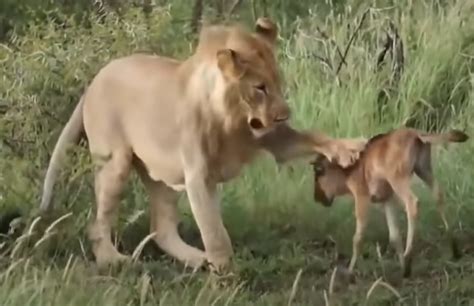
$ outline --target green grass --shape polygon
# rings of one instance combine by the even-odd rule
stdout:
[[[359,262],[355,285],[350,283],[337,273],[330,296],[330,280],[336,264],[335,258],[338,248],[328,240],[314,239],[310,233],[286,233],[281,229],[273,229],[273,236],[255,235],[253,241],[234,240],[237,252],[236,256],[237,276],[225,284],[219,283],[206,272],[191,273],[172,261],[166,256],[145,256],[136,264],[108,274],[99,274],[90,260],[80,252],[70,252],[52,257],[44,257],[38,250],[21,259],[3,259],[0,292],[3,305],[243,305],[286,305],[291,301],[291,305],[325,305],[325,295],[331,298],[332,305],[359,305],[368,301],[368,305],[395,304],[413,305],[417,302],[422,305],[467,305],[473,299],[472,268],[472,255],[467,255],[458,262],[451,261],[448,249],[438,234],[434,240],[418,240],[417,255],[412,278],[402,280],[392,252],[383,253],[379,258],[373,244],[366,244],[363,258]],[[379,234],[380,244],[384,247],[383,235]],[[379,278],[383,281],[371,289]],[[388,289],[384,284],[388,284],[392,289]]]
[[[14,36],[8,44],[0,45],[0,107],[6,105],[8,110],[0,119],[0,133],[5,136],[0,144],[0,206],[4,211],[16,207],[30,217],[22,239],[5,238],[0,263],[0,299],[2,305],[328,305],[474,305],[474,226],[473,141],[436,148],[434,162],[436,175],[446,193],[448,219],[464,253],[461,259],[454,261],[432,198],[425,187],[414,180],[415,189],[420,199],[420,213],[412,278],[402,280],[395,256],[387,241],[388,234],[382,212],[373,209],[361,256],[356,267],[356,282],[352,284],[340,273],[331,281],[334,268],[349,261],[354,227],[353,206],[350,200],[339,198],[331,209],[312,201],[312,170],[305,161],[294,162],[292,171],[287,167],[277,168],[271,159],[264,156],[246,169],[241,176],[223,187],[221,199],[224,221],[234,244],[236,276],[224,283],[216,281],[206,272],[191,273],[162,253],[151,243],[146,244],[137,264],[101,275],[95,268],[85,231],[91,212],[93,199],[89,158],[84,148],[75,151],[56,188],[56,213],[34,224],[41,183],[52,146],[83,89],[100,67],[112,58],[138,50],[147,50],[182,58],[190,53],[189,42],[175,40],[180,30],[164,7],[148,23],[131,8],[120,21],[110,14],[103,23],[92,22],[92,29],[84,28],[65,18],[65,27],[33,22],[26,36]],[[472,1],[453,2],[440,7],[430,2],[404,2],[386,10],[372,10],[351,47],[337,79],[314,55],[325,56],[335,67],[340,60],[331,42],[317,39],[317,24],[343,49],[365,9],[354,0],[351,12],[347,7],[338,18],[333,10],[327,16],[311,13],[296,21],[278,20],[288,26],[280,42],[279,55],[296,127],[320,129],[339,137],[371,135],[399,126],[408,121],[425,130],[464,129],[472,137],[474,133],[473,57],[474,37]],[[131,255],[148,233],[148,199],[135,175],[124,192],[118,238],[124,252]],[[379,39],[383,38],[387,18],[394,20],[405,45],[406,62],[400,82],[389,87],[390,64],[377,74],[374,69]],[[183,213],[182,235],[188,242],[203,247],[184,195],[180,203]],[[391,95],[380,114],[377,96],[382,87]],[[72,214],[52,228],[43,243],[35,247],[51,223],[67,213]],[[405,233],[406,220],[401,210],[399,224]]]

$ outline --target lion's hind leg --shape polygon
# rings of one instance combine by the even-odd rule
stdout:
[[[150,231],[155,234],[154,240],[162,250],[185,264],[193,268],[200,268],[206,259],[205,253],[198,249],[189,245],[183,241],[178,232],[178,225],[180,220],[177,202],[178,202],[179,193],[166,185],[162,182],[155,182],[143,171],[139,171],[142,180],[148,191],[150,199]]]
[[[116,222],[118,206],[120,201],[120,195],[125,184],[131,168],[132,151],[129,149],[114,150],[108,158],[94,156],[97,164],[95,172],[95,190],[97,205],[96,218],[89,228],[89,238],[93,245],[93,252],[95,256],[97,265],[101,268],[127,260],[128,257],[120,253],[113,244],[111,238],[111,232]]]

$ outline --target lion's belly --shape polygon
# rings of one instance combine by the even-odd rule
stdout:
[[[181,191],[184,187],[184,175],[182,170],[178,167],[164,166],[163,164],[153,163],[149,163],[148,172],[148,176],[155,181],[162,181],[170,187],[176,190]]]
[[[145,167],[150,178],[155,181],[161,181],[174,190],[180,192],[186,190],[184,172],[181,166],[181,162],[174,158],[163,158],[165,159],[156,158],[150,155],[144,154],[136,153]],[[240,173],[243,166],[241,163],[236,161],[237,162],[230,162],[217,168],[214,168],[212,172],[212,179],[217,183],[224,183],[238,176]],[[155,156],[163,156],[164,151],[157,149]],[[178,154],[170,154],[167,156],[178,156]]]
[[[173,165],[166,165],[161,162],[156,162],[150,161],[152,162],[145,163],[148,175],[152,180],[156,181],[160,181],[164,183],[173,189],[177,191],[181,191],[185,190],[185,185],[184,174],[181,168]]]
[[[219,183],[223,183],[228,181],[239,176],[243,168],[244,167],[252,162],[253,159],[258,155],[258,151],[249,145],[245,149],[232,147],[222,149],[220,156],[209,162],[214,168],[213,175],[214,180]]]
[[[185,184],[167,184],[167,186],[178,192],[182,192],[186,190],[186,188]]]
[[[175,160],[174,158],[159,159],[151,157],[145,157],[144,159],[140,158],[145,166],[150,177],[152,179],[155,181],[161,181],[169,186],[174,189],[183,189],[184,183],[184,173],[180,164],[179,160]]]
[[[151,179],[163,182],[175,190],[182,189],[181,185],[184,185],[184,173],[177,145],[173,140],[167,138],[172,138],[171,135],[165,139],[154,137],[149,134],[143,133],[141,138],[132,140],[132,147],[135,155],[141,162]]]

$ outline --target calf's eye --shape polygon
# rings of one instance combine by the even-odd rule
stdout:
[[[319,166],[315,166],[314,169],[315,174],[318,176],[320,176],[324,174],[324,170],[323,167]]]

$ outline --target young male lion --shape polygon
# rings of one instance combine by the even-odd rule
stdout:
[[[83,130],[86,134],[90,151],[95,165],[95,192],[97,204],[96,218],[89,228],[89,234],[97,264],[102,267],[128,258],[117,251],[110,238],[120,195],[132,167],[137,170],[149,193],[151,205],[151,230],[158,245],[168,254],[193,267],[199,267],[206,259],[215,270],[228,266],[233,252],[230,239],[222,222],[216,190],[216,185],[237,176],[242,167],[250,162],[260,150],[267,150],[280,162],[302,156],[320,153],[344,166],[353,164],[365,144],[365,140],[333,139],[321,133],[297,132],[288,125],[290,110],[283,96],[274,50],[277,37],[277,27],[269,19],[259,18],[254,33],[237,26],[209,26],[202,30],[196,52],[185,61],[151,55],[137,54],[114,60],[101,69],[87,89],[62,132],[54,149],[45,178],[40,209],[44,211],[50,207],[53,187],[67,144],[77,142]],[[186,244],[177,233],[178,217],[177,204],[179,192],[186,190],[192,211],[203,239],[205,252]]]
[[[439,134],[426,134],[413,129],[401,128],[384,134],[377,135],[369,140],[364,151],[358,161],[352,166],[345,169],[323,157],[318,158],[313,162],[314,176],[314,200],[330,207],[334,198],[348,194],[352,195],[355,201],[356,230],[353,239],[353,252],[348,271],[352,272],[358,256],[361,240],[367,224],[367,214],[370,202],[375,203],[382,203],[385,211],[390,240],[396,250],[405,276],[409,276],[411,271],[411,258],[418,207],[418,200],[411,190],[410,185],[410,179],[414,173],[431,188],[437,202],[440,216],[449,235],[449,227],[445,217],[442,192],[433,176],[431,161],[431,144],[450,142],[465,142],[469,137],[461,131],[453,130],[447,133]],[[406,246],[404,251],[398,227],[395,219],[394,204],[390,201],[394,194],[403,202],[407,217],[407,231]],[[454,238],[451,236],[454,255],[459,256]]]

